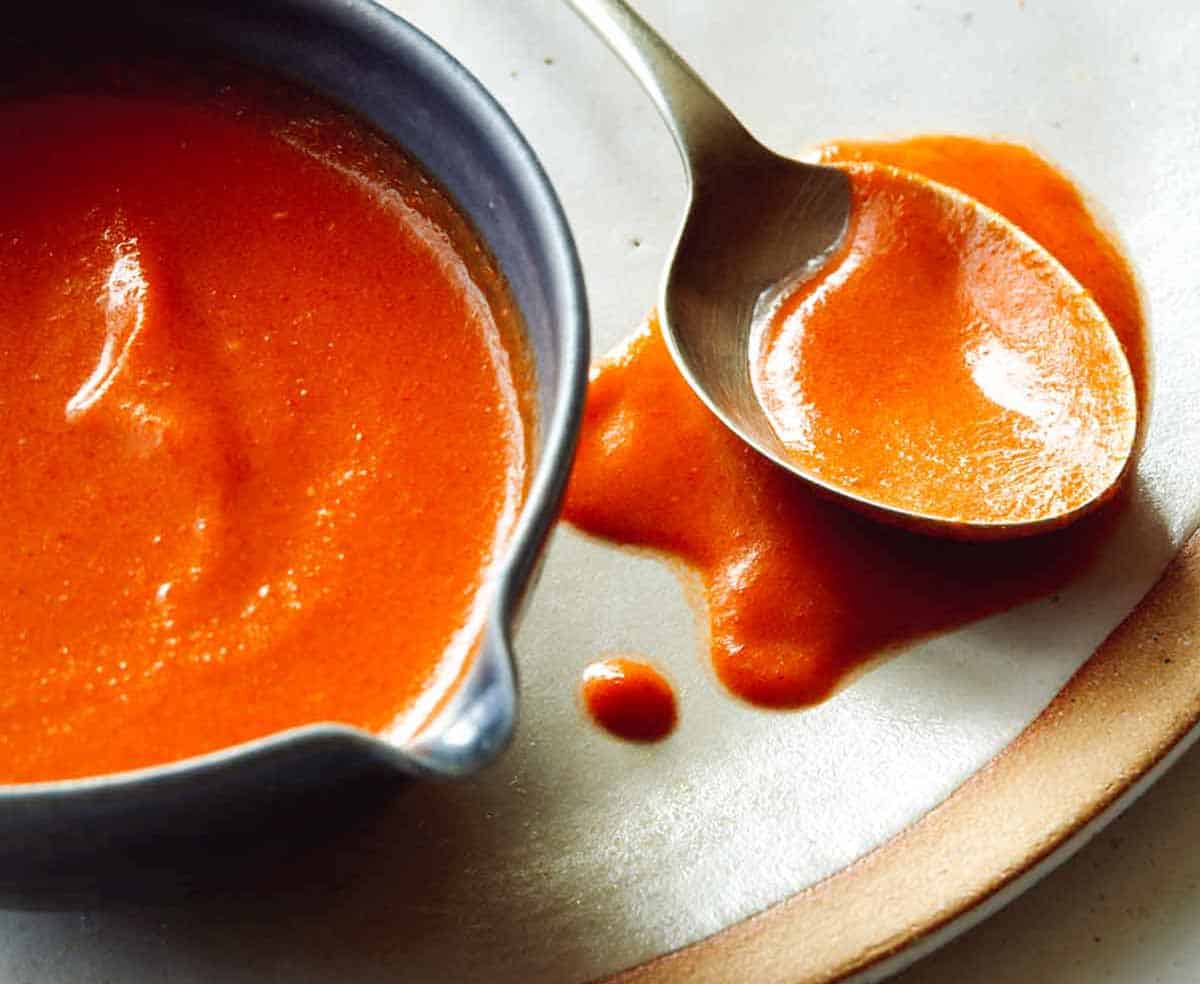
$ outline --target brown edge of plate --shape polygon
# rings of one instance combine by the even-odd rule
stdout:
[[[1010,745],[924,817],[849,867],[749,918],[696,943],[607,979],[610,984],[703,984],[745,979],[762,984],[812,984],[847,980],[876,981],[898,971],[1006,904],[1068,857],[1147,788],[1200,733],[1200,536],[1197,532],[1182,549],[1147,596],[1074,675],[1039,716]]]

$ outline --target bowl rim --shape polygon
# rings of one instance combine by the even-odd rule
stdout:
[[[558,378],[549,409],[540,423],[540,447],[530,485],[492,579],[494,586],[478,649],[467,674],[484,666],[499,699],[488,735],[454,757],[413,749],[420,735],[451,722],[462,709],[465,678],[452,685],[452,696],[406,743],[396,743],[360,727],[331,721],[319,721],[277,731],[250,740],[160,764],[75,778],[0,784],[0,803],[29,805],[96,796],[107,798],[222,774],[259,760],[309,752],[333,744],[354,750],[402,775],[434,778],[467,775],[492,761],[508,744],[517,720],[516,668],[511,645],[512,623],[559,511],[577,444],[586,392],[590,342],[587,298],[581,262],[564,210],[544,168],[527,139],[490,91],[442,46],[404,18],[372,0],[274,0],[269,6],[322,19],[331,30],[330,36],[387,37],[390,50],[421,63],[445,88],[466,102],[472,116],[504,159],[516,162],[521,188],[539,207],[537,236],[547,249],[556,288],[552,315],[560,356]]]

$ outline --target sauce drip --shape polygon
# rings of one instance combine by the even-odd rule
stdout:
[[[582,437],[564,516],[582,531],[622,544],[651,549],[679,563],[697,578],[707,605],[707,638],[716,675],[733,694],[761,706],[794,708],[823,700],[853,670],[886,650],[1052,592],[1088,564],[1111,526],[1119,500],[1066,529],[1022,541],[973,544],[934,539],[878,524],[821,497],[752,450],[724,428],[693,394],[675,368],[653,317],[593,373]],[[1133,277],[1065,177],[1024,148],[965,138],[922,138],[891,144],[830,145],[821,152],[825,160],[862,159],[909,167],[978,197],[1046,246],[1095,297],[1119,336],[1141,391],[1144,384],[1141,316]]]
[[[648,742],[661,740],[673,732],[677,719],[676,699],[671,685],[659,671],[645,662],[625,657],[609,657],[591,664],[585,669],[582,677],[581,694],[585,709],[595,723],[615,736],[629,741]]]
[[[68,778],[161,763],[317,720],[338,720],[375,730],[416,727],[468,661],[481,624],[489,566],[520,505],[526,481],[525,370],[499,282],[462,219],[399,153],[336,112],[286,86],[222,70],[212,83],[123,67],[111,85],[101,76],[79,89],[17,96],[0,103],[0,131],[10,136],[0,166],[4,234],[0,242],[0,348],[6,381],[0,393],[6,520],[0,530],[0,781]]]
[[[750,346],[754,389],[792,461],[832,487],[875,502],[944,521],[979,524],[1027,523],[1068,516],[1111,493],[1129,457],[1136,427],[1136,400],[1124,355],[1097,304],[1032,243],[966,200],[942,194],[889,168],[857,163],[845,166],[851,181],[851,219],[845,242],[818,275],[787,292],[757,324]]]

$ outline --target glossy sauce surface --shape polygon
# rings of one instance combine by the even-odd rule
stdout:
[[[706,604],[705,630],[716,675],[734,694],[764,707],[795,707],[825,699],[848,673],[888,649],[1054,591],[1087,565],[1106,535],[1120,506],[1120,499],[1062,531],[1022,541],[974,544],[933,539],[881,525],[823,498],[745,445],[714,418],[681,379],[652,318],[594,372],[565,516],[581,530],[615,542],[652,550],[680,564],[698,582]],[[923,138],[891,144],[832,145],[822,151],[826,160],[870,159],[912,168],[976,196],[1044,244],[1095,297],[1117,332],[1140,386],[1144,386],[1142,324],[1136,286],[1119,253],[1098,228],[1071,182],[1024,148],[965,138]]]
[[[656,668],[641,660],[628,657],[612,656],[592,663],[583,671],[581,695],[586,712],[596,724],[616,737],[631,741],[648,742],[662,740],[673,731],[677,720],[677,707],[674,692],[669,682]]]
[[[815,277],[785,292],[758,321],[750,343],[753,386],[789,457],[809,474],[837,489],[882,505],[942,521],[985,526],[1041,522],[1070,515],[1106,496],[1120,477],[1132,447],[1136,428],[1136,398],[1124,355],[1097,304],[1053,260],[994,214],[893,168],[858,162],[844,166],[851,181],[851,214],[845,242]]]
[[[460,217],[401,155],[336,112],[281,86],[236,74],[184,81],[123,70],[82,90],[14,96],[0,104],[0,202],[4,217],[0,251],[0,418],[6,513],[0,540],[0,782],[64,778],[161,763],[304,723],[333,719],[376,730],[411,727],[458,675],[478,635],[488,566],[511,525],[525,488],[524,364],[498,281]]]

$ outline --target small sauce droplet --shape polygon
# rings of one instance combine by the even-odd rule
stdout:
[[[677,710],[674,692],[668,680],[655,668],[641,661],[623,657],[609,657],[590,664],[583,672],[581,693],[585,709],[595,723],[617,737],[632,741],[648,742],[661,740],[673,732],[677,719]]]

